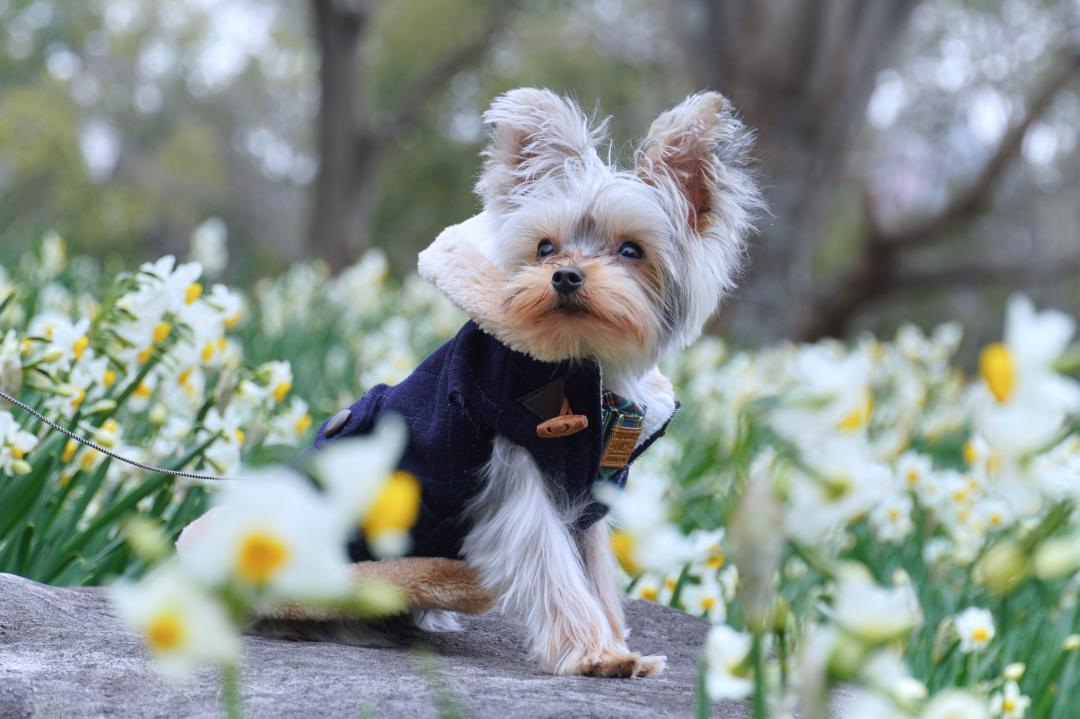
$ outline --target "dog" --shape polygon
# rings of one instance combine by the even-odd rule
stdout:
[[[630,464],[663,432],[677,408],[670,382],[656,368],[661,358],[695,340],[737,277],[761,197],[748,161],[753,139],[723,95],[709,92],[692,95],[655,119],[635,153],[632,169],[619,169],[602,156],[607,121],[592,122],[573,101],[548,90],[520,87],[497,98],[483,116],[490,133],[476,190],[484,208],[477,216],[445,230],[419,257],[419,271],[471,318],[454,339],[435,352],[398,386],[380,385],[321,425],[315,448],[341,437],[369,433],[380,416],[393,412],[405,418],[410,436],[401,467],[421,480],[422,503],[409,558],[379,561],[360,535],[349,546],[358,580],[378,578],[402,587],[421,629],[455,629],[454,612],[477,613],[495,607],[521,622],[531,656],[543,671],[560,675],[647,677],[663,673],[665,657],[642,655],[629,649],[620,573],[611,548],[606,508],[592,497],[597,481],[626,484]],[[285,619],[312,619],[296,608]]]

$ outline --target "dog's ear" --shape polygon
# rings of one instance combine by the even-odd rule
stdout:
[[[730,102],[719,93],[707,92],[689,96],[680,104],[657,117],[636,153],[636,173],[644,181],[665,191],[677,212],[684,216],[690,230],[702,236],[710,235],[741,245],[749,232],[755,213],[764,206],[759,191],[747,164],[754,137],[736,117]]]
[[[580,162],[586,164],[600,161],[594,147],[606,134],[606,121],[594,126],[574,102],[549,90],[532,88],[518,88],[496,98],[482,118],[490,130],[489,142],[484,152],[485,164],[475,189],[485,204],[503,202],[532,183],[542,181],[564,172],[568,163]]]

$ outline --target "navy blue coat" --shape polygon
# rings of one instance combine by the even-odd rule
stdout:
[[[458,558],[469,527],[464,508],[480,487],[479,471],[491,456],[493,438],[499,434],[527,450],[552,481],[572,498],[589,498],[598,475],[604,440],[601,418],[601,379],[598,365],[589,359],[546,364],[507,347],[469,321],[455,337],[435,351],[398,386],[376,385],[351,407],[347,421],[328,439],[324,422],[315,439],[316,448],[335,438],[369,433],[380,415],[389,412],[402,416],[408,425],[408,445],[399,466],[419,478],[422,489],[420,516],[412,532],[412,555]],[[562,438],[539,438],[537,424],[557,414],[564,394],[573,412],[588,417],[588,429]],[[577,526],[583,530],[605,515],[606,507],[593,499]],[[349,547],[353,562],[371,558],[362,537],[354,538]],[[663,432],[663,428],[638,446],[631,457],[631,463]],[[622,487],[627,480],[629,464],[610,479]]]

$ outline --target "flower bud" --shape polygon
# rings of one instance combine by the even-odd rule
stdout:
[[[1042,580],[1054,580],[1072,574],[1080,568],[1080,542],[1077,537],[1057,537],[1045,541],[1038,547],[1033,560],[1034,573]]]
[[[1003,676],[1006,680],[1016,682],[1022,677],[1026,669],[1026,665],[1022,662],[1016,662],[1008,665],[1003,671]]]
[[[994,594],[1003,595],[1018,587],[1027,577],[1027,561],[1023,551],[1015,542],[1005,540],[992,545],[976,564],[973,574],[976,581]]]
[[[159,427],[165,424],[168,419],[168,409],[162,404],[158,403],[153,406],[149,413],[149,420],[154,427]]]

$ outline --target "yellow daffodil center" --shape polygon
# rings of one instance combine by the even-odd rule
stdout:
[[[233,328],[237,323],[240,317],[239,312],[229,317],[224,320],[224,323],[227,328]]]
[[[13,446],[10,451],[13,458],[17,460],[25,458],[25,451],[17,447]]]
[[[85,336],[82,336],[75,340],[73,347],[73,352],[76,359],[77,360],[81,359],[85,351],[90,343],[89,338]]]
[[[298,435],[302,435],[307,432],[311,425],[313,420],[311,414],[305,414],[295,422],[294,429]]]
[[[721,552],[716,552],[708,557],[708,559],[704,562],[707,568],[716,570],[722,568],[726,560],[725,555]]]
[[[979,458],[979,451],[974,442],[970,440],[963,445],[963,456],[967,465],[971,466],[976,464]]]
[[[664,584],[665,588],[669,591],[674,591],[677,585],[677,580],[669,577],[665,579]]]
[[[376,536],[386,532],[407,530],[415,524],[419,511],[421,491],[419,482],[415,476],[408,472],[399,470],[391,474],[369,511],[363,523],[363,529],[368,536]]]
[[[74,409],[76,409],[82,404],[86,397],[86,390],[79,389],[75,394],[70,403],[70,406]]]
[[[159,615],[150,623],[146,630],[147,641],[152,651],[159,653],[174,650],[182,644],[185,632],[183,624],[178,614],[174,612],[168,612]]]
[[[246,536],[240,544],[237,559],[237,571],[244,580],[255,585],[265,585],[288,561],[290,553],[288,547],[274,536],[260,532],[253,532]]]
[[[235,430],[234,435],[238,443],[242,445],[245,440],[245,433],[239,428]]]
[[[1004,697],[1002,703],[1002,708],[1003,712],[1007,714],[1015,711],[1016,707],[1016,703],[1014,699],[1008,697]]]
[[[641,568],[634,559],[634,539],[629,533],[622,531],[614,531],[611,536],[611,547],[618,561],[625,571],[633,575],[641,573]]]
[[[913,470],[909,470],[906,474],[906,478],[908,485],[913,487],[918,484],[919,479],[919,475],[917,471]]]
[[[146,399],[151,396],[153,391],[151,387],[144,381],[139,384],[134,391],[134,395],[138,398],[142,399]]]
[[[274,387],[272,393],[275,401],[279,403],[283,401],[285,397],[291,389],[292,385],[290,382],[282,382]]]
[[[185,292],[185,304],[190,305],[194,303],[202,294],[203,288],[200,283],[193,283],[188,286]]]
[[[971,634],[972,640],[981,643],[989,642],[990,638],[989,631],[983,627],[978,627],[973,630]]]
[[[1010,398],[1015,387],[1016,377],[1015,365],[1012,355],[1007,347],[1001,343],[995,343],[986,347],[981,354],[979,361],[979,371],[992,395],[998,403],[1004,403]]]
[[[164,341],[168,337],[171,332],[172,327],[170,323],[166,322],[159,322],[154,328],[152,334],[152,340],[154,344],[158,344]]]
[[[841,419],[837,426],[839,430],[850,431],[858,430],[863,427],[868,423],[873,410],[873,398],[869,391],[866,391],[864,396],[857,406]]]
[[[69,440],[65,446],[61,456],[62,463],[67,463],[72,460],[78,447],[77,443],[73,440]]]
[[[113,370],[109,369],[104,372],[103,379],[104,386],[107,388],[112,386],[115,382],[117,378],[117,373]]]
[[[201,354],[201,358],[204,363],[209,362],[212,358],[215,352],[216,346],[212,343],[207,343],[202,350]]]
[[[153,353],[153,345],[140,352],[137,356],[137,360],[141,363],[146,363],[151,357]]]
[[[707,611],[712,609],[716,606],[717,602],[716,598],[712,597],[705,597],[702,601],[702,607]]]
[[[654,587],[648,586],[642,588],[639,593],[641,598],[648,601],[656,602],[658,598],[658,590]]]

